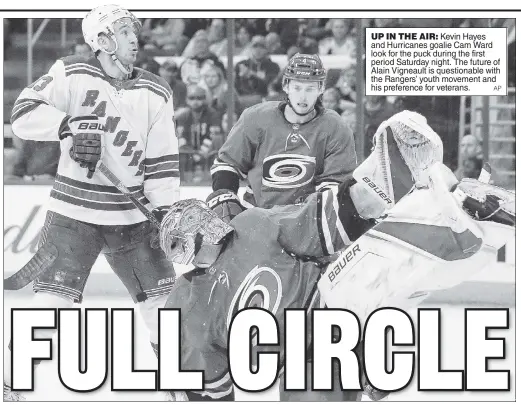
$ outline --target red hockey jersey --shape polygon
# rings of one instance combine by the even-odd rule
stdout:
[[[245,110],[220,149],[211,171],[212,176],[221,171],[230,171],[247,180],[248,184],[244,198],[246,203],[264,208],[301,202],[312,193],[327,186],[337,185],[346,179],[356,167],[357,162],[352,132],[337,113],[331,110],[321,109],[315,118],[304,124],[293,124],[287,121],[284,116],[285,102],[271,101],[256,105]]]

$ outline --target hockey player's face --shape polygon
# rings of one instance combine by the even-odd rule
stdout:
[[[116,54],[117,57],[122,63],[127,65],[132,64],[136,61],[138,50],[138,31],[135,25],[131,21],[130,19],[122,19],[114,23],[114,31],[118,47]]]
[[[293,108],[300,114],[305,114],[312,111],[314,108],[317,100],[321,93],[319,82],[304,82],[291,80],[287,86],[287,94]]]

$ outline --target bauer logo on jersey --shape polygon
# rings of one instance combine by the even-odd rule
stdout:
[[[280,276],[272,269],[268,267],[263,267],[255,266],[247,275],[237,290],[231,302],[227,318],[227,326],[229,327],[233,317],[236,313],[242,309],[249,308],[262,308],[275,314],[279,308],[282,296],[282,282]]]
[[[314,178],[316,163],[316,158],[297,154],[278,154],[266,158],[263,162],[263,172],[262,185],[277,189],[288,189],[301,187],[311,182]]]

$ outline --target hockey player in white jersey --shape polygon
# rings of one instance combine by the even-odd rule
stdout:
[[[94,9],[83,19],[82,28],[85,39],[96,55],[87,61],[71,56],[57,60],[47,73],[23,90],[15,103],[11,117],[13,132],[22,139],[45,141],[61,141],[61,154],[57,175],[51,192],[47,215],[40,237],[39,252],[55,251],[55,258],[34,282],[35,295],[29,307],[66,308],[82,301],[82,293],[94,262],[102,252],[136,304],[149,330],[152,347],[157,343],[157,309],[163,307],[175,278],[174,269],[160,248],[153,243],[156,233],[147,218],[100,173],[95,172],[96,165],[100,160],[124,183],[137,198],[152,210],[159,221],[170,206],[179,199],[178,147],[173,118],[172,90],[163,79],[149,72],[133,67],[138,51],[138,35],[141,24],[130,12],[116,5],[105,5]],[[6,364],[4,376],[4,399],[16,400],[18,395],[10,390],[10,350],[6,352]]]

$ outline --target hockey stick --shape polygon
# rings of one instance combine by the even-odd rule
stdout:
[[[154,226],[158,229],[160,228],[160,223],[151,211],[132,194],[129,190],[113,172],[100,160],[97,167],[104,176],[124,195],[140,210]]]
[[[4,280],[4,290],[18,290],[26,286],[33,281],[51,265],[57,257],[58,253],[55,246],[51,244],[44,249],[40,247],[30,261],[19,270]],[[104,176],[143,213],[154,226],[159,230],[160,223],[150,210],[147,209],[144,204],[137,199],[109,168],[105,166],[103,162],[99,161],[97,167]]]

